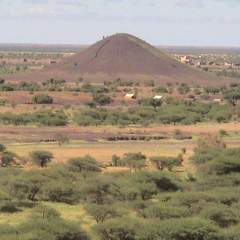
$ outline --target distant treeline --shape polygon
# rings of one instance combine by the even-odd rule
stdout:
[[[216,54],[231,55],[235,56],[240,55],[240,48],[238,47],[190,47],[192,46],[187,47],[175,46],[171,47],[165,46],[158,46],[159,49],[168,53],[173,54],[192,55],[212,54]]]
[[[120,126],[122,127],[130,125],[142,125],[144,126],[160,124],[182,124],[186,125],[195,124],[199,122],[207,122],[212,121],[220,123],[230,121],[233,115],[237,120],[240,115],[239,104],[235,108],[230,105],[221,105],[217,103],[207,103],[209,104],[199,103],[191,104],[190,106],[185,103],[180,103],[172,101],[170,104],[158,107],[143,106],[132,108],[128,108],[127,110],[115,109],[108,109],[103,107],[91,108],[82,108],[74,113],[72,117],[66,115],[63,110],[43,110],[31,113],[15,114],[10,112],[2,113],[0,115],[0,122],[6,125],[10,124],[15,125],[36,125],[59,126],[64,126],[68,124],[70,120],[80,126],[90,126],[107,125]]]
[[[76,53],[84,50],[87,46],[83,45],[79,45],[57,44],[0,44],[0,51],[3,52],[43,52],[59,53]]]

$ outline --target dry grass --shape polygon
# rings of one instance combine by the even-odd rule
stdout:
[[[191,126],[175,126],[139,128],[129,128],[123,129],[107,127],[74,127],[52,128],[19,127],[19,135],[12,133],[12,141],[5,143],[9,150],[15,152],[20,156],[27,157],[31,151],[38,150],[47,150],[53,153],[54,157],[52,164],[57,163],[66,163],[69,158],[90,155],[97,159],[99,162],[106,163],[110,162],[113,155],[115,154],[121,156],[128,152],[141,152],[148,157],[160,155],[172,156],[176,156],[181,153],[183,148],[187,148],[187,152],[184,156],[184,162],[182,171],[187,171],[192,168],[191,164],[189,162],[189,158],[193,152],[198,136],[209,133],[214,134],[218,133],[220,129],[225,129],[230,136],[225,138],[229,147],[239,146],[240,138],[237,134],[240,129],[240,123],[229,123],[227,124],[211,124]],[[95,141],[71,140],[70,143],[59,147],[56,142],[39,142],[35,140],[41,137],[41,132],[52,135],[58,131],[65,133],[72,132],[76,132],[76,135],[81,136],[81,134],[95,134],[94,136],[100,140]],[[103,136],[108,133],[119,135],[124,134],[135,133],[137,132],[140,134],[158,135],[162,134],[170,138],[157,141],[114,141],[112,142],[101,140]],[[172,134],[176,128],[187,134],[194,136],[194,138],[190,140],[179,141],[171,138]],[[31,135],[33,140],[31,143],[18,142],[24,134]],[[13,127],[8,127],[7,132],[13,131]],[[28,163],[25,168],[33,168]],[[36,139],[34,138],[34,134],[36,134]],[[108,170],[112,171],[115,169],[110,169]],[[13,137],[16,141],[14,142]]]

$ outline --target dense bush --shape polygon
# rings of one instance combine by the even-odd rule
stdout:
[[[32,100],[34,103],[41,104],[49,104],[53,103],[53,98],[50,96],[46,94],[37,94],[33,96]]]
[[[67,125],[68,121],[68,119],[64,112],[62,111],[42,110],[44,111],[40,111],[32,113],[15,114],[10,112],[8,112],[0,114],[0,121],[4,124],[8,125],[9,124],[16,125],[14,126],[22,125],[35,124],[51,126],[63,126]]]
[[[30,156],[35,164],[40,166],[43,167],[47,165],[49,163],[50,163],[53,157],[53,154],[51,152],[42,150],[37,150],[32,152],[31,151]]]

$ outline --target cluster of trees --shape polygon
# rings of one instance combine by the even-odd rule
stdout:
[[[28,91],[33,94],[36,91],[69,91],[76,92],[93,93],[93,97],[96,101],[95,102],[100,105],[105,105],[110,103],[114,100],[104,94],[111,92],[127,92],[132,90],[129,88],[119,89],[118,86],[128,86],[132,88],[133,82],[123,81],[121,79],[117,79],[114,81],[105,81],[104,86],[94,86],[89,81],[79,86],[79,82],[75,85],[67,85],[65,79],[51,79],[44,81],[40,84],[31,82],[22,81],[19,83],[14,84],[12,83],[5,83],[5,80],[1,78],[0,81],[0,91]],[[210,98],[210,94],[215,94],[219,93],[223,94],[223,98],[227,100],[232,105],[236,105],[240,97],[239,93],[240,87],[237,83],[231,83],[230,86],[225,86],[217,87],[209,86],[202,88],[199,85],[195,86],[192,93],[190,88],[186,83],[181,83],[177,88],[179,95],[191,93],[188,96],[189,99],[195,100],[195,95],[200,95],[200,99],[207,100]],[[33,103],[52,103],[53,99],[49,95],[45,94],[38,94],[33,97]],[[174,86],[168,82],[167,87],[163,86],[155,87],[152,91],[156,93],[167,93],[172,94],[174,90]],[[160,102],[156,102],[149,98],[140,99],[139,104],[146,105],[156,107],[161,105]],[[154,82],[155,81],[150,80],[144,83],[148,86],[154,87]],[[139,89],[134,89],[135,93]],[[135,86],[139,86],[138,82]],[[82,83],[83,79],[80,78]]]
[[[133,84],[133,82],[131,81],[125,81],[120,78],[118,78],[114,81],[104,81],[104,85],[107,86],[113,86],[111,85],[118,86],[132,86]]]
[[[240,233],[240,217],[238,213],[240,208],[240,193],[239,182],[240,164],[238,160],[240,152],[239,148],[226,149],[226,145],[219,136],[209,135],[201,138],[198,142],[191,160],[197,170],[194,177],[183,177],[171,171],[171,163],[175,161],[177,165],[181,164],[181,157],[172,158],[160,156],[150,158],[151,162],[159,169],[150,171],[144,169],[146,162],[146,156],[141,153],[127,153],[123,157],[113,156],[114,165],[124,164],[135,171],[122,171],[103,173],[103,166],[90,156],[72,158],[62,165],[53,165],[40,171],[36,170],[25,171],[18,168],[0,168],[0,215],[12,212],[26,211],[22,206],[31,206],[28,217],[16,227],[6,224],[0,224],[0,239],[23,240],[61,239],[72,240],[79,239],[84,240],[91,239],[78,222],[64,219],[55,208],[53,203],[49,208],[48,202],[59,202],[70,205],[81,205],[84,210],[83,216],[93,220],[87,230],[91,236],[102,240],[151,240],[164,239],[181,240],[185,239],[202,240],[228,240],[239,239]],[[40,154],[48,159],[52,157],[44,151],[29,154],[35,162],[41,167]],[[1,151],[6,151],[3,145],[0,145]]]
[[[173,99],[168,98],[165,102],[168,103],[160,108],[162,102],[161,100],[143,99],[139,100],[139,103],[144,107],[133,108],[129,108],[125,111],[120,109],[108,110],[106,108],[86,109],[82,109],[77,113],[75,115],[74,120],[77,124],[81,126],[112,125],[116,125],[125,126],[133,124],[145,125],[156,124],[194,124],[198,122],[213,121],[221,123],[230,121],[231,117],[237,114],[237,106],[235,109],[228,105],[222,105],[215,103],[210,103],[206,104],[200,103],[181,103]]]
[[[130,172],[140,170],[144,168],[148,165],[146,160],[146,156],[141,153],[142,152],[139,152],[135,153],[125,153],[123,157],[122,158],[116,155],[112,155],[111,165],[114,166],[125,166],[129,168]],[[150,162],[157,170],[162,171],[167,169],[168,171],[172,171],[174,167],[181,166],[183,161],[183,157],[180,153],[177,157],[161,156],[156,156],[150,157]]]
[[[47,94],[37,94],[33,96],[32,101],[37,104],[49,104],[53,103],[53,98]]]
[[[240,75],[238,71],[230,70],[231,71],[224,69],[221,71],[217,71],[216,74],[217,76],[230,77],[236,78],[240,78]]]
[[[191,91],[190,90],[189,86],[185,83],[181,83],[181,84],[177,89],[178,93],[182,95],[182,94],[186,94]]]
[[[48,110],[44,110],[36,112],[30,113],[15,114],[11,112],[1,113],[0,116],[0,122],[3,124],[7,125],[11,124],[16,126],[23,125],[28,125],[32,124],[36,125],[57,126],[63,126],[67,125],[68,121],[68,118],[63,111],[59,110],[54,111],[49,109]]]
[[[82,108],[72,116],[68,116],[61,110],[48,109],[30,113],[15,114],[10,112],[2,113],[0,115],[0,122],[6,125],[10,124],[15,125],[24,125],[35,124],[51,126],[63,126],[67,125],[70,119],[80,126],[115,125],[113,126],[142,125],[144,126],[152,124],[182,124],[186,125],[191,124],[195,124],[198,122],[203,122],[214,121],[220,123],[230,121],[233,116],[236,120],[240,115],[240,103],[235,106],[225,104],[224,106],[217,103],[207,103],[207,104],[188,101],[184,102],[180,102],[171,98],[166,98],[164,106],[161,100],[157,100],[150,98],[139,99],[140,107],[132,108],[128,108],[127,110],[117,109],[108,109],[101,106],[107,104],[111,103],[112,99],[103,94],[94,94],[94,101],[85,102],[85,105],[91,108]],[[47,95],[37,94],[37,99],[42,103],[52,99]],[[14,101],[11,106],[15,107]],[[97,103],[100,107],[96,108]]]

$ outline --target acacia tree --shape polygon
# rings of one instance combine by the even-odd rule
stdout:
[[[146,156],[141,153],[142,152],[139,152],[135,153],[125,153],[123,159],[123,163],[125,163],[130,169],[130,173],[133,168],[136,171],[141,169],[145,167],[146,165]]]
[[[0,144],[0,152],[1,162],[2,160],[3,153],[6,149],[6,148],[1,142]]]
[[[221,137],[222,136],[217,135],[213,135],[207,134],[207,135],[202,137],[198,139],[197,144],[197,145],[194,150],[196,152],[203,149],[217,148],[222,149],[226,148],[226,144]]]
[[[181,154],[177,157],[160,156],[155,156],[150,158],[150,160],[156,168],[160,171],[161,171],[165,168],[166,168],[170,171],[172,171],[173,167],[176,166],[181,166],[183,161],[182,155]]]
[[[146,98],[142,98],[144,99],[139,99],[138,102],[139,105],[146,106],[146,107],[150,106],[154,108],[154,109],[158,107],[162,106],[162,100],[160,99]]]
[[[93,96],[93,101],[97,103],[102,106],[109,104],[114,101],[112,100],[114,99],[112,99],[106,95],[101,93],[94,93]]]
[[[4,151],[2,154],[1,167],[5,167],[10,166],[14,163],[16,163],[14,158],[17,157],[15,156],[17,155],[12,152],[8,151]]]
[[[33,161],[36,165],[40,165],[42,167],[46,166],[46,165],[52,161],[53,155],[51,152],[42,150],[37,150],[35,151],[34,151],[30,153],[30,157],[31,157]]]
[[[69,138],[66,136],[60,133],[56,133],[54,137],[54,138],[58,143],[60,147],[65,143],[69,143]]]
[[[16,154],[12,153],[14,152],[6,151],[6,147],[1,143],[0,144],[0,155],[1,167],[5,167],[10,166],[14,163],[15,163],[15,160]]]
[[[82,173],[83,177],[86,178],[88,174],[93,173],[97,173],[101,172],[101,169],[99,163],[92,157],[88,155],[84,156],[86,157],[82,157],[72,158],[68,160],[68,163],[70,170]]]
[[[32,100],[34,103],[41,104],[49,104],[53,103],[53,98],[50,96],[46,94],[35,94],[37,95],[33,96]]]
[[[97,223],[106,221],[108,219],[114,218],[119,216],[119,214],[117,210],[116,211],[116,206],[112,206],[108,204],[103,204],[101,205],[94,203],[90,204],[86,204],[84,208],[86,211],[96,222]]]

